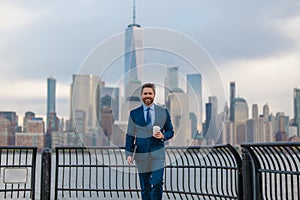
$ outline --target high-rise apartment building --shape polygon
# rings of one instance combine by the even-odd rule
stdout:
[[[233,101],[236,97],[236,86],[234,81],[231,81],[230,84],[230,121],[234,121],[234,115],[233,117],[234,113],[232,104],[233,102]]]
[[[253,104],[252,107],[252,119],[258,119],[259,114],[258,113],[258,104]]]
[[[8,138],[10,133],[11,128],[11,124],[10,120],[5,118],[5,116],[0,116],[0,146],[7,146],[9,141],[8,142]]]
[[[232,103],[233,115],[233,121],[236,123],[244,123],[248,120],[249,116],[248,111],[248,105],[245,99],[243,98],[235,98]]]
[[[113,119],[115,120],[119,120],[119,113],[120,93],[119,95],[120,91],[119,88],[112,87],[108,87],[103,84],[103,86],[101,88],[101,105],[103,109],[103,106],[110,107],[112,111]]]
[[[204,134],[207,140],[208,144],[212,143],[216,143],[220,134],[219,134],[217,121],[218,111],[218,104],[217,97],[215,96],[211,96],[209,97],[209,101],[206,105],[206,121],[205,128],[206,126],[205,134]]]
[[[7,141],[7,145],[15,145],[15,135],[16,131],[18,128],[18,117],[16,114],[16,112],[4,111],[0,111],[0,121],[4,123],[0,123],[0,126],[3,126],[2,128],[0,127],[0,130],[4,131],[6,136],[5,137]]]
[[[195,120],[196,120],[197,131],[198,133],[202,133],[202,88],[202,79],[201,74],[188,74],[187,77],[187,92],[189,100],[189,112],[194,114],[196,118]],[[196,135],[196,132],[194,133],[193,134],[193,139]]]
[[[220,116],[221,116],[221,121],[220,130],[222,134],[222,137],[220,137],[220,143],[228,143],[233,144],[233,122],[229,121],[229,108],[227,103],[226,102],[223,111]]]
[[[285,130],[286,130],[286,118],[284,114],[285,113],[277,113],[276,117],[278,124],[278,131],[275,136],[275,140],[278,141],[286,141],[288,140],[288,136]]]
[[[101,130],[101,135],[100,139],[98,143],[103,146],[112,145],[116,143],[119,144],[118,141],[120,140],[113,140],[117,137],[113,137],[113,126],[114,122],[119,120],[119,97],[120,99],[119,92],[119,88],[105,86],[105,82],[102,82],[101,93],[101,118],[100,122]]]
[[[23,132],[28,132],[28,121],[34,118],[35,118],[35,113],[34,113],[30,111],[26,112],[24,117],[23,120]]]
[[[85,132],[86,133],[99,128],[99,120],[101,117],[101,107],[99,99],[100,99],[101,88],[100,77],[95,75],[89,75],[80,74],[76,75],[73,75],[73,80],[71,86],[71,105],[70,112],[71,116],[70,117],[72,124],[73,129],[76,130],[77,122],[82,127],[86,127]],[[85,122],[81,122],[81,117],[77,121],[77,113],[85,113]]]
[[[171,66],[167,68],[167,77],[166,75],[164,82],[165,80],[165,104],[168,109],[170,109],[169,106],[169,101],[168,97],[170,93],[175,91],[179,91],[182,90],[178,88],[178,72],[179,66]]]
[[[300,89],[298,88],[294,88],[294,123],[297,127],[297,135],[300,136]]]
[[[30,112],[26,112],[24,118],[24,124],[26,124],[26,129],[24,126],[23,132],[16,132],[15,143],[16,146],[36,146],[38,149],[38,151],[41,151],[43,147],[52,148],[47,143],[45,147],[45,123],[42,117],[34,117],[34,113]],[[52,142],[48,143],[51,144],[51,143]]]
[[[248,112],[248,105],[245,99],[241,98],[234,98],[232,104],[231,103],[232,115],[232,119],[234,123],[234,140],[235,138],[234,144],[240,144],[246,141],[247,140],[246,131],[246,123],[249,117]]]
[[[28,125],[27,132],[30,133],[44,133],[45,131],[43,118],[33,118],[29,120],[28,121]]]
[[[202,131],[204,132],[203,136],[206,137],[209,131],[211,123],[212,117],[212,103],[209,102],[205,104],[205,127],[204,125],[205,129]]]
[[[263,117],[265,121],[268,121],[269,120],[270,110],[269,106],[270,105],[266,104],[263,106]]]
[[[181,90],[176,90],[169,94],[170,111],[170,115],[174,129],[175,134],[173,138],[170,141],[170,145],[175,146],[185,146],[190,144],[194,141],[191,135],[191,121],[190,121],[188,105],[186,102],[188,102],[188,95]]]
[[[47,131],[57,131],[58,127],[55,127],[56,123],[56,116],[54,119],[53,115],[54,117],[53,113],[56,113],[55,106],[56,108],[56,80],[53,78],[51,77],[47,79]]]

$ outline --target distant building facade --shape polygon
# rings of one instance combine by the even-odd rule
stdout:
[[[4,139],[6,139],[6,144],[9,145],[15,145],[15,133],[17,132],[18,128],[18,117],[16,114],[16,112],[6,111],[0,111],[0,131],[6,135]]]
[[[73,81],[71,85],[71,107],[70,111],[71,115],[70,117],[72,125],[72,127],[74,130],[78,127],[77,123],[85,126],[84,133],[88,133],[90,130],[94,130],[98,129],[99,122],[98,122],[101,117],[101,105],[99,105],[98,99],[100,99],[101,88],[100,77],[95,75],[89,75],[79,74],[77,75],[73,75]],[[85,114],[85,122],[81,122],[81,117],[75,119],[75,115],[84,112]]]
[[[198,134],[202,134],[202,117],[203,113],[202,106],[203,101],[202,98],[202,78],[201,74],[188,74],[187,77],[187,92],[189,100],[189,112],[192,114],[194,114],[194,120],[196,124],[196,129],[195,131],[192,127],[192,136],[194,139],[197,135]]]

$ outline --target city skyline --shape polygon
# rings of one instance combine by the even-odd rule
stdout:
[[[253,104],[249,104],[246,98],[236,96],[233,100],[241,100],[245,101],[248,105],[247,113],[247,119],[252,119],[256,115],[262,116],[265,115],[265,107],[268,106],[268,112],[270,115],[276,116],[276,114],[283,114],[291,120],[295,119],[294,118],[294,113],[291,115],[287,115],[284,111],[273,112],[269,105],[270,105],[267,101],[264,105]],[[121,89],[117,87],[103,86],[107,84],[102,81],[98,83],[100,81],[99,77],[95,77],[94,75],[89,75],[80,74],[76,75],[73,75],[73,80],[75,76],[76,77],[89,77],[93,79],[98,79],[93,81],[93,88],[96,85],[100,85],[104,84],[101,87],[101,98],[107,93],[106,89],[110,88],[113,92],[108,93],[113,96],[115,91],[119,91]],[[24,118],[28,112],[33,113],[39,118],[43,119],[45,123],[45,130],[47,127],[47,119],[48,121],[47,115],[43,116],[38,114],[33,110],[28,110],[24,113],[19,114],[16,110],[0,110],[2,112],[15,112],[18,118],[18,125],[22,127]],[[212,99],[214,99],[214,105],[216,106],[214,115],[223,115],[224,107],[225,106],[231,105],[227,103],[231,100],[230,99],[223,105],[219,108],[219,104],[216,96],[212,95],[213,96],[208,96],[208,99],[203,99],[202,103],[204,106],[209,103],[212,103]],[[175,93],[189,94],[188,89],[190,88],[184,89],[185,88],[176,87],[175,90],[177,90]],[[199,109],[202,110],[201,122],[206,124],[206,119],[205,115],[207,111],[206,109]],[[68,117],[73,115],[72,111],[69,112],[67,118],[59,117],[62,116],[58,113],[54,112],[61,120],[73,120]],[[300,88],[294,88],[293,92],[293,101],[299,98],[299,94],[295,92],[300,90]],[[55,77],[50,77],[45,80],[49,85],[49,81],[55,81]],[[155,100],[156,103],[167,106],[164,103],[162,99],[157,100],[159,101]],[[294,106],[300,104],[295,102],[291,105],[293,106],[293,112],[296,112],[294,109],[298,110],[298,107],[295,108]],[[71,97],[74,101],[74,95],[71,91],[70,93],[69,99],[72,103]],[[187,81],[189,76],[199,75],[201,78],[201,74],[187,74]],[[235,80],[228,83],[229,87],[234,83],[236,86]],[[70,84],[70,88],[74,87],[74,81]],[[85,94],[79,94],[82,96],[90,96]],[[253,106],[257,109],[254,112],[252,106]],[[80,81],[75,80],[78,85]],[[173,69],[175,67],[170,67],[169,69]],[[70,107],[74,107],[74,105],[69,105]],[[75,86],[76,90],[78,90],[77,86]],[[93,95],[97,95],[97,93],[93,93]],[[47,105],[45,109],[46,111],[48,106]],[[198,101],[202,99],[199,97]],[[83,99],[81,98],[75,98],[76,99]],[[73,110],[78,107],[77,105]],[[104,93],[102,95],[102,89]],[[200,95],[195,93],[194,95]],[[119,98],[123,98],[121,95]],[[187,84],[191,84],[187,82],[186,85]],[[158,91],[161,93],[163,91]]]
[[[237,85],[237,96],[245,98],[249,105],[258,104],[259,113],[262,113],[262,106],[268,103],[272,113],[283,112],[293,119],[293,89],[300,86],[300,81],[297,75],[300,70],[300,62],[297,57],[300,47],[300,35],[296,25],[300,23],[300,3],[296,1],[283,2],[279,1],[267,2],[236,3],[212,2],[193,1],[186,3],[179,1],[166,1],[162,3],[158,1],[146,2],[137,1],[137,23],[145,27],[154,26],[171,29],[187,35],[205,48],[217,65],[220,75],[223,80],[225,93],[229,94],[229,81],[235,81]],[[62,118],[69,118],[69,93],[72,74],[76,74],[82,62],[93,48],[111,36],[124,30],[132,21],[132,1],[103,2],[87,1],[80,1],[72,4],[66,3],[54,4],[40,3],[34,4],[30,3],[1,2],[0,31],[3,36],[0,40],[0,65],[2,73],[0,79],[1,93],[1,110],[7,110],[16,111],[19,116],[23,116],[26,111],[33,111],[38,116],[46,117],[46,78],[52,75],[57,81],[57,97],[56,108],[58,116]],[[70,9],[70,5],[81,14],[76,14]],[[67,13],[67,19],[59,18]],[[164,12],[172,4],[172,9]],[[160,12],[166,17],[158,17]],[[157,15],[151,13],[155,8]],[[118,17],[112,14],[118,12]],[[209,101],[204,97],[203,102]]]

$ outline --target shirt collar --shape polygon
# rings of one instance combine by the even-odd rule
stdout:
[[[146,111],[146,109],[149,107],[144,104],[143,105],[143,110]],[[150,110],[154,110],[154,105],[153,103],[150,107]]]

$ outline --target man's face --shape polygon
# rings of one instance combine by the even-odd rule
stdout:
[[[151,105],[154,101],[155,94],[154,93],[152,89],[153,88],[144,88],[141,95],[142,97],[142,99],[145,105],[150,106],[151,106]]]

